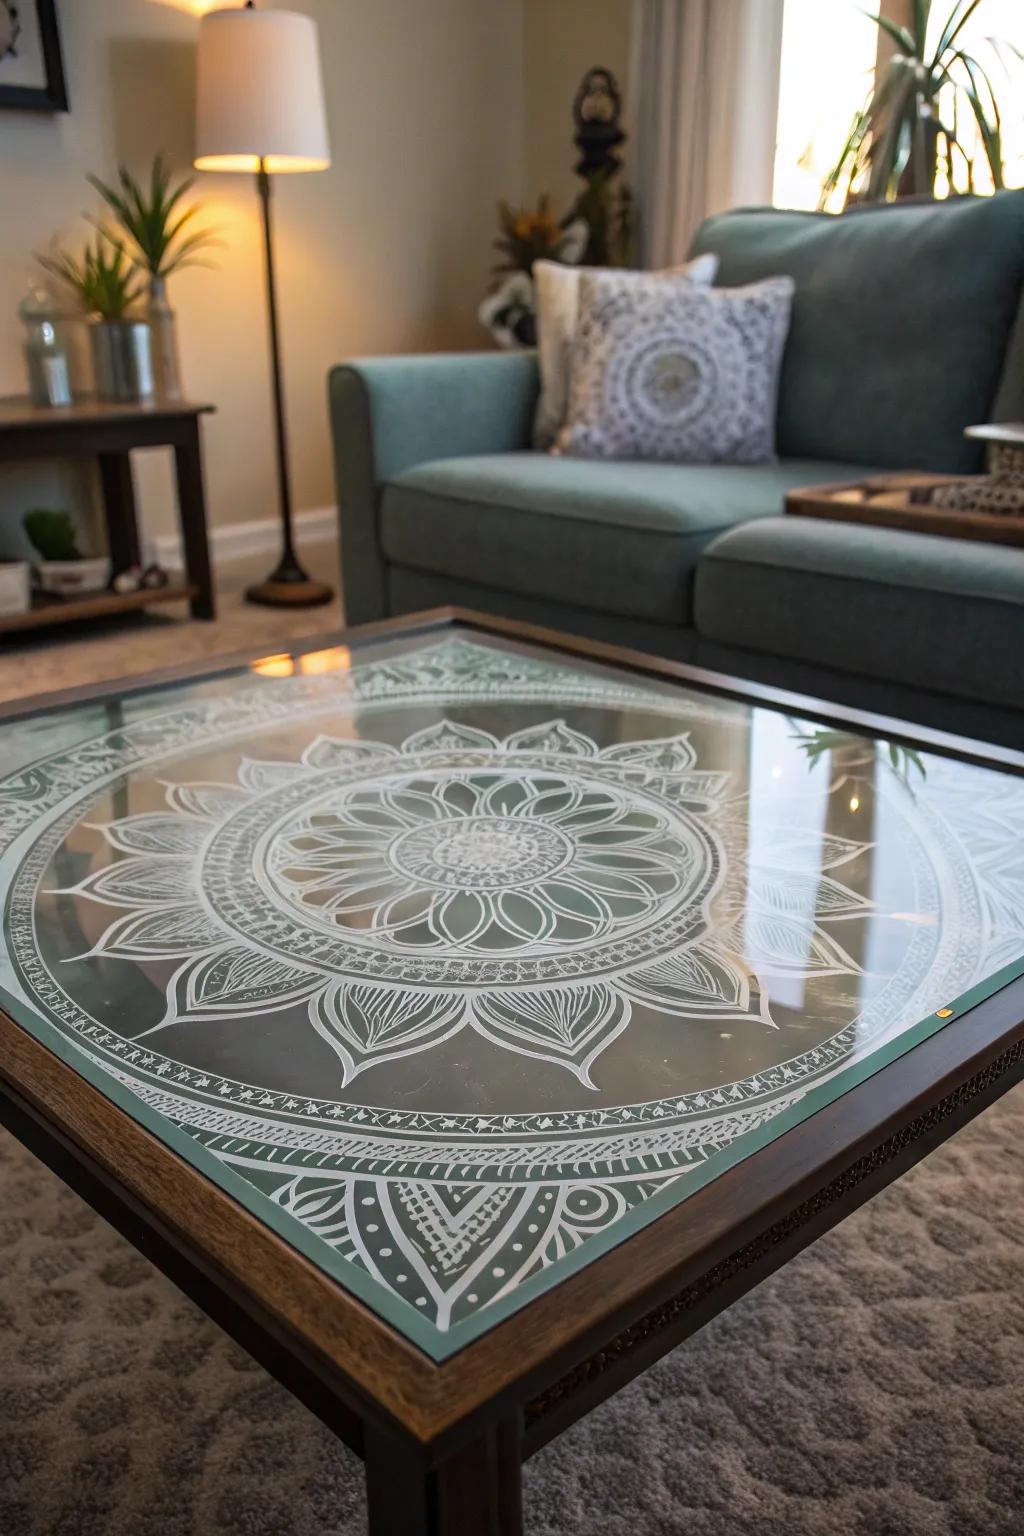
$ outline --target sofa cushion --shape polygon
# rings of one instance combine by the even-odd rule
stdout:
[[[778,272],[796,280],[796,295],[780,385],[777,451],[783,456],[845,459],[893,467],[961,471],[979,467],[978,446],[962,439],[964,427],[989,419],[1024,285],[1024,191],[989,197],[863,207],[840,216],[769,209],[739,210],[712,217],[697,232],[691,254],[714,252],[720,257],[718,285],[744,285]]]
[[[690,623],[692,574],[704,546],[713,536],[737,522],[779,512],[788,487],[861,475],[863,468],[811,462],[747,466],[680,465],[582,461],[526,452],[438,460],[404,471],[383,488],[380,512],[380,547],[388,564],[473,582],[492,589],[665,624]]]
[[[1019,706],[1024,690],[1024,549],[794,517],[764,519],[720,536],[706,551],[697,576],[694,609],[699,634],[712,641],[849,673],[990,703]]]

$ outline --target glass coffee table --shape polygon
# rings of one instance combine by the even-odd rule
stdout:
[[[520,1466],[528,1455],[883,1187],[1024,1076],[1024,760],[673,665],[448,611],[350,633],[340,644],[8,708],[0,727],[0,1114],[4,1122],[365,1458],[372,1536],[514,1536],[521,1531]]]

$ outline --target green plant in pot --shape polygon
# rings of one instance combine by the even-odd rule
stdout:
[[[84,558],[79,548],[75,521],[66,510],[37,508],[26,513],[23,520],[25,534],[39,558],[36,563],[36,576],[42,590],[53,595],[66,596],[82,595],[104,589],[110,580],[110,561],[106,558]]]
[[[913,0],[912,23],[905,27],[884,14],[867,16],[893,44],[888,59],[880,64],[870,99],[856,115],[840,156],[823,187],[819,206],[826,207],[838,192],[847,202],[893,200],[902,196],[932,196],[964,184],[973,192],[981,169],[997,190],[1003,187],[1003,149],[999,103],[988,69],[965,45],[964,28],[985,0],[957,0],[942,18],[933,0]],[[995,39],[988,40],[996,56],[1004,46]]]
[[[182,203],[196,181],[189,176],[174,185],[162,153],[154,158],[147,185],[136,179],[124,165],[119,166],[116,186],[92,174],[88,178],[115,218],[118,230],[111,238],[127,240],[134,262],[147,276],[148,299],[147,312],[153,340],[157,393],[165,399],[181,399],[182,389],[174,315],[167,300],[167,278],[188,266],[212,265],[201,254],[220,242],[211,228],[196,229],[194,222],[202,207],[197,202],[183,208]]]
[[[79,257],[60,250],[37,258],[47,272],[73,291],[90,324],[90,338],[97,391],[102,399],[118,402],[137,402],[153,398],[154,382],[149,329],[145,321],[130,313],[143,293],[137,270],[122,244],[100,231]]]

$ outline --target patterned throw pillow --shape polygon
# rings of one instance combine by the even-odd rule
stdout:
[[[569,395],[572,346],[577,322],[579,284],[581,276],[603,270],[596,268],[582,268],[545,260],[534,262],[533,275],[536,294],[537,340],[541,389],[534,420],[533,444],[536,449],[548,449],[554,444],[566,418]],[[660,275],[684,279],[708,286],[714,281],[719,263],[718,255],[706,253],[686,264],[669,269]],[[646,280],[651,274],[644,272],[619,272],[622,278]]]
[[[584,275],[580,280],[579,315],[573,352],[569,413],[558,440],[559,451],[581,457],[697,462],[758,463],[774,460],[778,374],[789,326],[794,280],[777,276],[747,287],[712,289],[653,275],[638,283],[611,271]]]

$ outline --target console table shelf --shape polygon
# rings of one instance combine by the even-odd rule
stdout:
[[[160,588],[140,590],[126,594],[102,592],[75,599],[34,599],[32,608],[25,612],[0,615],[0,635],[8,632],[45,627],[113,616],[130,611],[136,611],[151,605],[179,601],[193,601],[197,594],[197,588],[191,584],[176,582]]]
[[[213,411],[213,406],[182,401],[116,405],[83,400],[66,407],[37,407],[25,397],[0,398],[0,463],[37,458],[86,457],[98,460],[110,557],[115,573],[142,563],[130,455],[134,449],[164,446],[173,450],[185,571],[184,579],[164,587],[123,594],[104,592],[76,599],[37,600],[28,612],[0,616],[0,634],[118,614],[176,600],[188,601],[193,618],[213,619],[215,611],[206,522],[199,426],[200,417]]]

